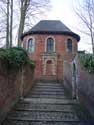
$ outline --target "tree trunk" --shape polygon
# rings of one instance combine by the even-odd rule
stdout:
[[[94,38],[92,38],[92,52],[94,55]]]
[[[90,30],[91,38],[92,50],[93,55],[94,53],[94,35],[92,34],[94,34],[91,28]]]
[[[13,22],[13,0],[11,0],[11,5],[10,14],[11,12],[10,21],[10,47],[12,47],[12,34]]]
[[[21,0],[21,5],[20,16],[21,14],[19,27],[18,34],[18,47],[21,47],[21,39],[20,39],[24,29],[25,21],[26,14],[27,10],[27,4],[28,0],[23,0],[22,2]]]
[[[20,38],[23,32],[24,28],[25,18],[24,13],[25,12],[21,11],[21,15],[19,27],[18,32],[18,47],[21,47],[21,39]]]
[[[9,48],[9,0],[7,0],[7,20],[6,33],[6,48]]]

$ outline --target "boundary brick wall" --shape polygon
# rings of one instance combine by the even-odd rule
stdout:
[[[86,71],[85,70],[82,66],[78,58],[78,57],[77,55],[74,59],[77,65],[77,77],[76,79],[78,80],[77,87],[77,94],[78,98],[82,104],[86,105],[85,106],[94,118],[94,74],[91,74]],[[73,93],[72,90],[73,92],[72,79],[72,62],[65,62],[63,66],[64,67],[63,74],[64,84],[66,88],[70,91],[71,91],[71,95]]]
[[[85,70],[81,64],[78,58],[76,56],[76,58],[78,65],[78,81],[79,79],[78,88],[78,96],[80,100],[86,107],[90,112],[93,117],[94,117],[94,74],[91,74],[86,71]]]
[[[0,61],[0,122],[4,119],[6,115],[13,106],[20,98],[21,96],[25,96],[29,91],[31,88],[33,84],[33,79],[34,69],[33,69],[28,65],[23,67],[23,75],[22,77],[22,73],[19,69],[19,71],[9,71],[6,66],[6,64],[5,64]]]

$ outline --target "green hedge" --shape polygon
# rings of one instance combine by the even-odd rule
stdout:
[[[92,54],[79,54],[79,56],[82,66],[83,64],[84,69],[90,73],[94,73],[94,55]]]
[[[8,68],[12,69],[17,68],[18,69],[19,68],[23,65],[29,64],[33,67],[35,67],[35,65],[34,61],[30,60],[27,53],[25,49],[18,47],[12,47],[14,48],[4,49],[0,49],[0,60],[4,62],[7,62]]]

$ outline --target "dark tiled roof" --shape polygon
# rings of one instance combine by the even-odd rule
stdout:
[[[33,27],[32,28],[32,29],[27,32],[23,34],[21,38],[22,38],[23,40],[24,36],[31,34],[47,34],[45,33],[50,34],[63,34],[72,36],[76,38],[78,42],[80,39],[80,37],[76,34],[71,31],[68,27],[64,25],[61,21],[57,20],[43,20],[41,21]]]
[[[58,32],[66,31],[71,32],[71,30],[64,25],[61,21],[57,20],[45,20],[41,21],[30,30],[35,31],[43,31],[48,32],[46,31],[50,32],[49,31],[55,32],[54,31],[56,32],[60,31]]]

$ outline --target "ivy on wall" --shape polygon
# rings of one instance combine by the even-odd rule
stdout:
[[[82,66],[83,64],[84,69],[90,73],[94,73],[94,55],[92,54],[79,54],[79,56]]]
[[[30,60],[26,51],[26,50],[20,47],[14,47],[12,48],[4,49],[0,49],[0,59],[1,61],[6,63],[9,69],[18,69],[22,66],[28,64],[30,64],[33,69],[35,66],[35,65],[34,61]]]

